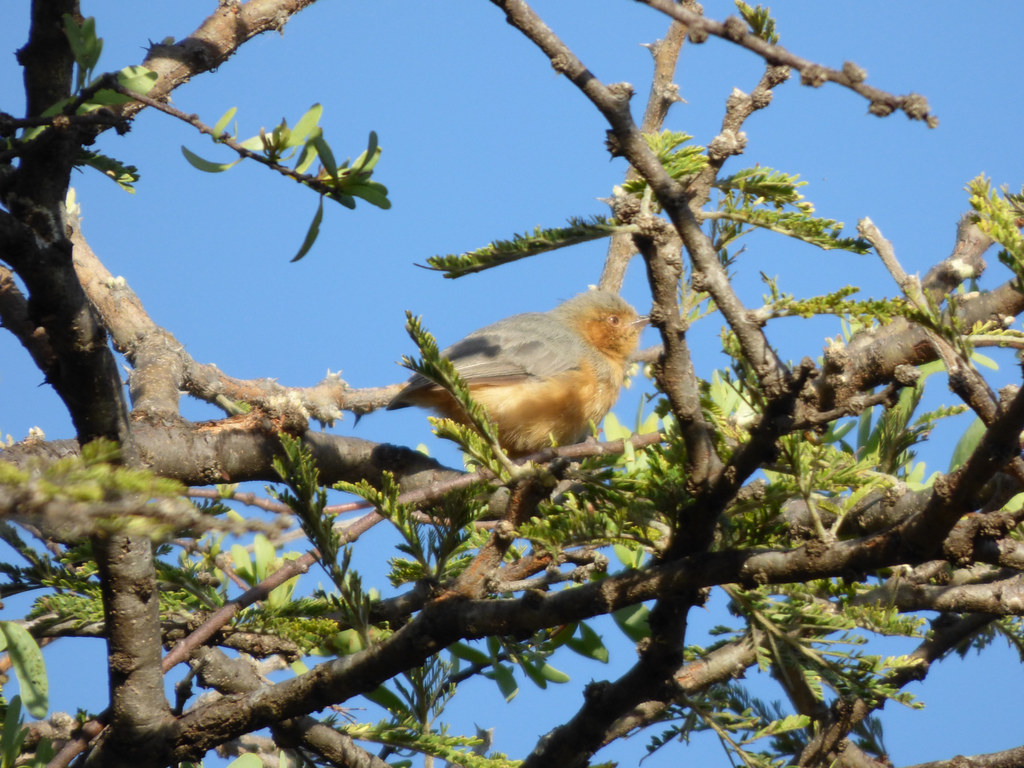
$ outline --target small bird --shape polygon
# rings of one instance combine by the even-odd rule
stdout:
[[[491,420],[497,425],[500,445],[512,457],[524,456],[550,446],[552,440],[561,445],[579,442],[589,434],[591,422],[597,425],[618,398],[628,359],[637,347],[639,335],[647,321],[615,293],[592,289],[566,301],[548,312],[514,315],[477,330],[442,352],[466,382],[475,400],[485,407]],[[391,410],[412,405],[431,408],[448,418],[467,423],[462,409],[447,392],[417,373],[386,407]]]

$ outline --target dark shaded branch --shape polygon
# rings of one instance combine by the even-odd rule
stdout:
[[[375,647],[319,665],[309,672],[261,691],[258,696],[232,696],[184,714],[175,737],[175,759],[201,754],[217,743],[284,718],[307,713],[373,689],[393,675],[419,663],[457,640],[479,638],[494,634],[520,634],[582,620],[646,600],[689,594],[700,588],[722,583],[759,584],[797,582],[864,572],[903,563],[923,562],[907,548],[905,539],[891,531],[867,539],[814,545],[786,551],[701,553],[642,571],[629,571],[566,590],[540,595],[532,593],[521,599],[447,600],[428,602],[413,620]]]
[[[884,591],[893,605],[906,612],[933,610],[956,614],[970,613],[994,615],[1021,615],[1024,611],[1024,575],[1016,573],[1007,578],[993,582],[981,584],[941,585],[916,584],[900,580]]]
[[[164,696],[163,676],[160,664],[162,644],[157,580],[153,560],[152,545],[148,538],[116,536],[103,543],[103,553],[97,560],[99,566],[107,632],[111,703],[109,718],[110,729],[101,746],[103,757],[98,764],[115,765],[135,764],[140,753],[160,753],[164,751],[171,717],[169,705]]]
[[[609,740],[609,736],[623,716],[648,700],[673,697],[678,692],[673,674],[681,666],[686,625],[686,613],[691,601],[685,598],[681,600],[661,600],[652,613],[652,635],[639,649],[640,659],[628,672],[613,683],[592,681],[584,690],[584,703],[573,717],[544,736],[522,764],[522,768],[540,768],[557,765],[567,768],[580,768],[589,764],[589,758]]]
[[[742,676],[745,670],[756,662],[756,649],[749,636],[708,652],[703,658],[686,664],[675,672],[674,679],[682,696],[691,696],[717,683],[721,683]],[[658,721],[674,699],[651,699],[641,703],[610,726],[605,733],[604,744],[608,744],[617,739],[626,736],[632,731]]]
[[[272,726],[276,741],[287,744],[298,744],[313,751],[335,764],[347,768],[389,768],[389,764],[370,754],[356,745],[350,737],[310,717],[297,717],[277,723]],[[260,690],[264,684],[251,666],[241,659],[230,659],[217,649],[201,649],[194,654],[198,671],[204,685],[225,694],[252,692]]]
[[[45,371],[54,365],[54,354],[44,329],[38,326],[31,320],[28,302],[17,286],[10,271],[0,265],[0,325],[11,332],[28,352],[39,369]]]

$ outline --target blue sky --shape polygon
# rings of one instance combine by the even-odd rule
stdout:
[[[395,362],[414,349],[403,328],[405,309],[418,314],[443,344],[509,313],[547,309],[598,280],[605,245],[593,242],[452,282],[414,266],[433,254],[461,252],[539,225],[558,226],[568,217],[607,213],[600,201],[625,174],[624,161],[608,159],[601,117],[489,3],[460,0],[427,3],[353,2],[317,4],[288,23],[283,35],[267,34],[249,43],[220,69],[176,90],[174,105],[211,123],[233,106],[243,139],[285,117],[293,124],[314,102],[324,104],[324,131],[338,157],[359,155],[372,129],[384,150],[374,177],[389,187],[392,210],[328,208],[318,243],[302,262],[289,264],[317,207],[314,194],[253,164],[212,176],[191,169],[180,153],[181,144],[208,158],[229,160],[227,152],[166,115],[145,111],[127,136],[104,135],[97,147],[142,171],[136,194],[130,196],[91,170],[73,178],[91,246],[114,274],[124,276],[157,322],[173,332],[193,356],[238,377],[272,377],[287,385],[313,385],[331,369],[357,387],[386,385],[406,378]],[[727,170],[758,164],[800,174],[819,214],[845,222],[851,235],[859,218],[869,215],[891,241],[906,271],[923,272],[950,252],[956,220],[968,208],[964,185],[980,172],[1017,190],[1024,178],[1020,141],[1019,34],[1024,25],[1024,6],[1013,0],[964,5],[874,2],[780,3],[773,8],[783,46],[804,57],[836,68],[849,59],[867,69],[871,85],[898,93],[922,92],[941,122],[933,131],[898,114],[883,120],[866,115],[865,100],[833,85],[811,90],[791,81],[777,89],[773,105],[746,122],[747,150]],[[998,641],[984,656],[946,662],[929,677],[924,714],[886,707],[887,741],[896,765],[1010,747],[1020,741],[1016,710],[1024,676]],[[618,0],[546,0],[533,6],[601,80],[634,83],[639,114],[650,76],[650,56],[640,45],[663,36],[667,20],[640,4]],[[742,295],[751,307],[760,305],[761,272],[778,277],[780,288],[801,297],[857,284],[865,297],[896,293],[876,258],[818,250],[778,236],[752,236],[734,268]],[[762,70],[756,56],[715,39],[684,49],[676,79],[686,103],[675,105],[665,127],[688,132],[704,145],[715,135],[730,89],[752,90]],[[110,0],[82,4],[106,43],[99,69],[113,70],[142,61],[146,41],[185,37],[214,6],[197,0],[152,4]],[[65,411],[17,342],[0,334],[0,433],[20,439],[35,425],[53,439],[73,435]],[[496,748],[520,756],[551,721],[550,712],[574,712],[580,692],[567,686],[535,696],[529,686],[506,708],[494,688],[480,687],[476,711],[459,712],[458,730],[473,720],[498,724]],[[339,422],[334,432],[407,445],[428,444],[433,455],[454,464],[458,456],[433,438],[422,412],[408,409]],[[23,43],[28,4],[8,8],[0,34],[0,109],[19,115],[24,105],[14,50]],[[784,357],[815,356],[839,326],[829,321],[784,320],[768,329]],[[722,366],[717,319],[710,318],[690,333],[700,376]],[[938,430],[923,457],[932,469],[944,469],[961,424]],[[623,294],[643,312],[650,305],[641,264],[632,264]],[[579,679],[614,677],[633,661],[625,646],[612,667],[571,665]],[[600,757],[632,765],[643,753],[641,738]],[[637,391],[625,394],[616,411],[629,424],[639,402]],[[704,10],[719,19],[734,11],[732,3],[708,0]],[[188,404],[190,418],[217,417],[207,405]],[[648,767],[675,764],[668,751],[645,762]],[[988,286],[1006,279],[1002,266],[992,264]],[[1003,357],[1000,377],[1014,378],[1013,359]],[[63,661],[58,644],[47,657],[56,669]],[[712,743],[704,761],[725,760]]]

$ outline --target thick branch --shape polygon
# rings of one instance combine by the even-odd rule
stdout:
[[[629,571],[571,589],[543,595],[531,594],[521,599],[447,600],[427,604],[415,618],[377,646],[318,666],[309,672],[251,695],[229,697],[183,715],[176,737],[175,758],[195,757],[220,742],[284,718],[304,714],[372,689],[395,674],[419,663],[456,640],[531,632],[600,615],[637,602],[688,593],[707,586],[725,583],[756,584],[798,582],[865,572],[902,563],[921,562],[905,547],[906,541],[892,532],[862,540],[838,542],[824,548],[820,543],[788,551],[702,553],[642,571]]]
[[[274,724],[273,731],[278,740],[290,743],[296,742],[316,752],[336,765],[348,768],[388,768],[389,764],[370,754],[356,745],[351,738],[311,717],[297,717]],[[225,694],[252,692],[257,691],[264,685],[251,666],[241,659],[229,659],[218,649],[200,649],[194,656],[199,674],[205,685]]]
[[[906,768],[1020,768],[1024,763],[1024,745],[997,752],[967,756],[959,755],[949,759],[916,764]]]
[[[157,580],[153,562],[152,545],[148,538],[116,536],[103,543],[103,554],[98,560],[108,636],[108,665],[111,691],[110,732],[93,758],[107,765],[131,765],[137,762],[139,754],[150,753],[159,754],[164,752],[171,719],[170,708],[164,696],[163,675],[160,664],[162,648]]]
[[[216,70],[246,42],[257,35],[270,31],[281,31],[292,16],[312,4],[316,0],[251,0],[247,2],[222,5],[185,39],[170,44],[160,43],[152,45],[142,65],[158,74],[159,78],[148,94],[151,98],[164,99],[175,89],[197,75]],[[120,114],[131,118],[145,107],[140,103],[132,102],[119,107]]]

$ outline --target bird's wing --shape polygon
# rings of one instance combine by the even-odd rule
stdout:
[[[470,384],[503,383],[533,378],[544,379],[578,367],[582,353],[582,341],[558,321],[546,314],[530,313],[511,317],[476,331],[442,352],[454,365],[459,374]],[[393,399],[389,408],[395,408],[410,404],[404,400],[407,396],[436,385],[418,374],[409,379],[407,386]]]
[[[579,366],[582,352],[579,339],[556,320],[545,314],[527,314],[512,317],[473,333],[443,352],[452,362],[461,376],[469,382],[480,383],[490,380],[527,377],[546,378]]]

